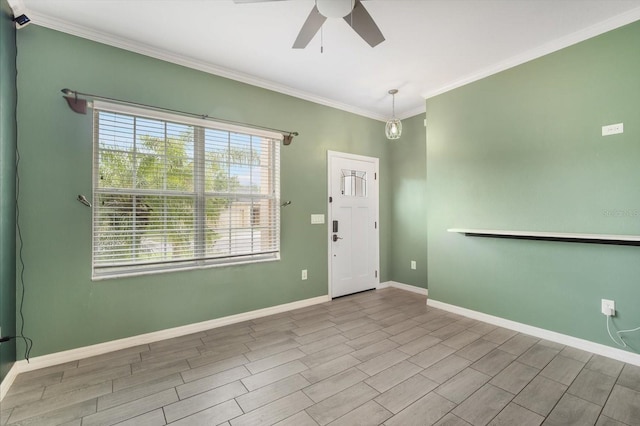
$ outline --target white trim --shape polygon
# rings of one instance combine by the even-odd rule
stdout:
[[[34,12],[23,7],[34,24],[72,35],[190,68],[277,92],[315,103],[384,122],[389,117],[378,113],[339,102],[281,84],[191,58],[124,38],[115,36],[86,27]],[[426,99],[430,98],[492,75],[540,57],[631,23],[640,20],[640,7],[608,19],[510,58],[497,64],[488,67],[422,95]],[[425,108],[420,107],[400,115],[400,120],[425,112]],[[23,6],[22,0],[11,0],[10,3]]]
[[[332,195],[331,181],[332,159],[337,158],[373,163],[375,172],[377,177],[374,181],[374,188],[376,196],[375,211],[375,220],[377,224],[377,246],[375,264],[376,271],[378,272],[376,280],[376,289],[380,284],[380,229],[381,227],[379,214],[380,210],[380,199],[379,158],[337,151],[327,150],[327,201],[328,223],[327,229],[328,237],[328,250],[327,254],[328,258],[328,296],[332,299],[332,212],[333,203],[328,200]]]
[[[549,54],[578,43],[631,23],[640,20],[640,7],[633,9],[578,31],[512,57],[455,81],[445,85],[437,89],[423,94],[424,99],[428,99],[487,77]]]
[[[124,114],[161,120],[180,124],[184,124],[211,129],[259,136],[270,139],[282,141],[285,136],[281,133],[234,124],[217,121],[213,119],[198,118],[182,114],[156,110],[157,109],[139,107],[131,105],[109,102],[94,99],[92,107],[97,110]]]
[[[380,283],[377,287],[377,289],[388,288],[386,287],[391,287],[411,292],[426,296],[428,296],[428,289],[420,287],[393,281],[387,281],[383,283]]]
[[[9,373],[14,375],[8,381],[9,374],[2,383],[3,397],[17,374],[102,354],[140,345],[190,334],[271,315],[298,309],[331,301],[329,295],[312,298],[265,308],[229,316],[149,333],[78,348],[31,358],[29,364],[24,360],[16,361]]]
[[[597,343],[548,330],[498,317],[431,299],[427,299],[427,306],[440,309],[471,318],[526,334],[583,350],[638,366],[640,366],[640,355]]]
[[[381,114],[339,102],[304,91],[226,68],[154,47],[146,44],[115,36],[86,27],[34,12],[28,10],[27,14],[30,18],[32,23],[44,27],[125,50],[168,62],[251,85],[291,96],[318,104],[341,110],[365,117],[380,121],[384,121],[388,118]]]
[[[242,257],[238,259],[224,258],[220,258],[219,261],[227,261],[224,263],[215,263],[212,261],[206,261],[202,263],[194,265],[186,265],[197,261],[187,261],[180,263],[179,267],[174,264],[169,265],[165,268],[160,267],[156,267],[148,269],[141,269],[136,271],[122,272],[113,271],[109,273],[103,273],[99,275],[92,274],[91,280],[97,282],[128,277],[133,277],[157,274],[179,272],[193,270],[201,270],[249,264],[254,264],[270,262],[276,262],[281,260],[280,253],[276,253],[273,257],[264,258],[259,255]],[[94,194],[98,194],[98,191],[94,191]]]
[[[155,108],[95,100],[92,106],[94,110],[93,175],[92,281],[180,271],[275,261],[280,261],[280,219],[281,211],[279,207],[280,187],[280,143],[284,136],[280,133],[190,116],[174,112],[160,111]],[[264,208],[267,219],[258,225],[275,236],[259,246],[255,246],[252,235],[249,243],[240,242],[241,253],[234,253],[234,248],[230,246],[222,253],[208,253],[206,249],[206,204],[196,202],[191,208],[193,219],[190,229],[193,233],[191,244],[196,248],[179,259],[169,259],[165,249],[158,259],[136,259],[134,250],[123,251],[123,247],[109,247],[102,249],[101,240],[111,229],[104,230],[100,222],[111,208],[100,202],[101,197],[114,195],[185,197],[191,199],[200,199],[211,195],[225,197],[232,201],[239,196],[249,201],[270,202]],[[126,132],[129,139],[140,132],[146,134],[148,123],[136,124],[139,117],[162,121],[158,125],[164,125],[164,138],[169,138],[167,125],[188,125],[192,136],[183,148],[192,152],[193,186],[177,190],[157,188],[113,187],[101,185],[100,172],[103,151],[121,150],[127,148],[120,146],[103,146],[101,138],[103,129],[109,134]],[[263,178],[260,188],[267,188],[271,192],[260,194],[254,193],[240,194],[230,190],[225,194],[217,195],[211,188],[207,188],[205,177],[208,151],[220,148],[231,149],[236,145],[231,133],[242,134],[260,147],[263,168],[269,172],[268,180]],[[162,211],[169,202],[165,199],[164,204],[159,205],[160,220],[170,221],[167,211]],[[205,133],[207,129],[225,133],[209,139]],[[134,127],[124,129],[119,118],[125,116],[120,114],[126,114],[124,121]],[[159,236],[167,236],[166,223],[165,228],[155,232]],[[126,218],[128,225],[135,225],[137,218]],[[252,221],[243,227],[255,230],[256,224]],[[168,165],[166,160],[159,168],[166,173]],[[114,259],[113,254],[122,253],[125,258]],[[135,227],[121,232],[128,236]],[[232,245],[235,238],[232,232],[229,236]],[[165,242],[171,248],[173,241]],[[133,151],[138,153],[134,142]],[[238,224],[231,224],[232,229]]]
[[[15,362],[5,377],[0,384],[0,402],[2,401],[19,373],[20,372],[18,367]]]
[[[8,0],[8,4],[14,14],[16,17],[18,13],[26,10],[23,0]],[[31,15],[29,12],[29,16]]]
[[[410,110],[406,111],[400,115],[400,114],[396,117],[402,120],[412,118],[418,115],[425,115],[426,113],[426,102],[423,101],[421,105],[421,106],[415,108]]]
[[[379,162],[379,158],[357,154],[342,152],[330,150],[327,150],[327,154],[328,158],[330,157],[334,157],[346,159],[366,162],[373,163],[377,166]],[[378,170],[375,171],[378,173]]]

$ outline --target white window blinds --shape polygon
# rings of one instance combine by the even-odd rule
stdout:
[[[279,169],[279,151],[281,135],[219,123],[117,105],[94,102],[93,252],[93,279],[177,269],[278,259],[280,246]]]

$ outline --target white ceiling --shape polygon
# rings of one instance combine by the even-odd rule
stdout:
[[[314,0],[295,0],[236,5],[232,0],[9,0],[14,7],[22,7],[33,23],[167,60],[377,119],[387,119],[391,111],[391,97],[386,93],[392,88],[400,89],[396,99],[396,114],[402,119],[425,111],[424,99],[623,25],[640,19],[640,0],[368,0],[363,3],[387,40],[372,49],[341,19],[328,19],[324,26],[324,53],[320,53],[320,36],[316,36],[305,50],[292,50],[291,45],[314,4]]]

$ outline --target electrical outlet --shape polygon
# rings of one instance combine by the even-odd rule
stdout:
[[[308,276],[307,275],[307,269],[303,269],[301,272],[301,279],[303,280],[307,280]]]
[[[417,268],[416,261],[412,260],[410,264],[410,268],[413,270],[416,270]]]
[[[607,316],[615,316],[615,302],[612,300],[602,299],[601,302],[601,313]]]

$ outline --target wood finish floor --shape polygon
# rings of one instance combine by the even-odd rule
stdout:
[[[156,342],[19,375],[1,405],[1,424],[58,425],[259,425],[467,425],[640,425],[640,368],[631,365],[428,307],[423,296],[391,288],[341,298],[327,303],[168,340]]]

